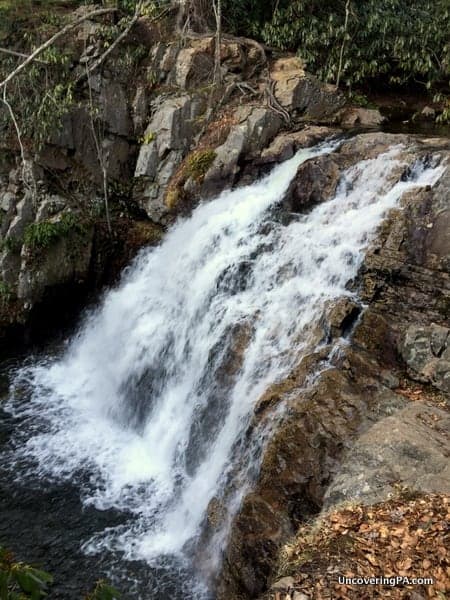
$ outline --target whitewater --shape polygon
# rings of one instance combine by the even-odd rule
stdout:
[[[403,192],[418,186],[433,185],[443,171],[416,164],[408,178],[391,180],[402,161],[400,147],[346,169],[335,195],[305,214],[291,214],[287,220],[280,217],[279,205],[300,164],[309,159],[337,150],[336,141],[303,150],[256,184],[225,192],[213,200],[201,203],[188,218],[181,219],[170,229],[160,246],[145,249],[124,273],[119,286],[106,294],[99,307],[86,316],[79,330],[58,358],[41,358],[17,371],[6,408],[22,423],[8,458],[23,486],[30,477],[53,482],[71,481],[78,489],[84,505],[101,510],[113,509],[127,513],[127,522],[80,541],[86,553],[118,552],[127,560],[142,560],[149,564],[162,564],[169,556],[183,563],[190,562],[211,499],[225,496],[231,481],[244,481],[257,458],[245,445],[245,437],[256,403],[268,386],[283,379],[298,363],[327,301],[349,294],[348,283],[356,276],[366,249],[383,217],[396,206]],[[238,506],[246,485],[242,484],[233,497],[231,512]],[[30,397],[24,403],[20,390],[30,389]],[[232,348],[234,364],[228,364]],[[236,352],[236,337],[241,343]]]

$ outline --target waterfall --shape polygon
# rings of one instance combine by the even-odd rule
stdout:
[[[392,179],[402,161],[399,146],[346,170],[335,196],[303,215],[292,215],[286,223],[276,210],[300,164],[309,158],[335,151],[336,144],[326,144],[302,151],[254,185],[222,193],[217,199],[200,204],[190,217],[176,222],[158,247],[145,249],[125,272],[119,286],[107,293],[99,308],[89,314],[61,356],[38,361],[18,371],[7,409],[23,422],[10,462],[20,480],[37,474],[41,480],[71,481],[78,485],[83,503],[101,510],[113,508],[130,516],[125,526],[106,529],[84,543],[85,552],[118,551],[128,560],[145,560],[150,566],[172,556],[186,562],[199,535],[210,499],[221,496],[238,469],[250,469],[253,457],[243,442],[256,402],[269,385],[284,378],[298,361],[327,300],[350,294],[345,285],[355,276],[369,242],[385,213],[396,205],[404,190],[434,183],[442,171],[417,165],[406,180]],[[21,401],[19,392],[25,386],[32,390],[29,401]]]

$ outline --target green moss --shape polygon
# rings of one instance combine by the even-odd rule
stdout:
[[[28,226],[25,232],[24,241],[25,245],[34,250],[39,249],[48,248],[60,239],[74,233],[82,234],[85,230],[85,226],[77,220],[76,216],[72,213],[65,213],[60,220],[55,222],[49,221],[45,221],[38,223],[34,223]]]
[[[210,149],[203,150],[194,151],[187,159],[186,164],[186,175],[198,182],[201,182],[216,158],[216,154],[214,150]]]
[[[156,133],[151,131],[152,132],[145,133],[145,135],[139,140],[141,144],[148,145],[155,140],[156,140],[157,135]]]
[[[166,195],[165,201],[166,205],[169,210],[174,210],[179,203],[180,200],[182,196],[181,190],[179,188],[175,187],[176,188],[169,189]]]

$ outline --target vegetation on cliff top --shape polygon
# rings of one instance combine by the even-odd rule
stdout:
[[[231,27],[240,32],[258,37],[267,43],[282,49],[296,51],[306,63],[308,70],[316,74],[325,81],[336,82],[341,67],[341,81],[348,87],[363,84],[411,85],[448,90],[450,75],[450,3],[446,0],[365,0],[358,2],[354,0],[340,0],[331,2],[326,0],[282,0],[270,2],[263,9],[259,0],[224,0]]]

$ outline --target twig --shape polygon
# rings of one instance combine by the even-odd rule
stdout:
[[[7,108],[15,128],[18,141],[20,149],[21,160],[22,164],[22,179],[25,186],[35,195],[36,189],[34,178],[31,171],[31,178],[33,182],[33,186],[30,186],[28,179],[27,164],[24,147],[23,145],[21,132],[18,123],[11,105],[7,99],[6,93],[7,89],[6,84],[3,88],[2,102],[4,103]]]
[[[14,51],[1,47],[0,48],[0,53],[2,53],[16,57],[22,58],[26,58],[25,59],[29,57],[29,55],[22,53]],[[45,61],[43,61],[39,59],[35,59],[35,62],[37,62],[43,65],[48,65],[49,63]]]
[[[88,85],[90,110],[89,111],[91,128],[98,159],[102,173],[103,181],[103,190],[105,210],[107,224],[109,235],[112,238],[112,231],[109,208],[108,179],[107,170],[104,161],[98,138],[95,129],[93,114],[94,107],[93,106],[92,90],[90,76],[90,72],[86,66],[86,73]]]
[[[40,55],[40,54],[68,32],[87,20],[91,18],[118,11],[116,8],[106,8],[104,9],[100,9],[89,13],[62,28],[59,32],[56,33],[43,44],[36,49],[32,54],[6,77],[0,84],[0,89],[5,87],[7,84]]]
[[[215,59],[214,76],[214,80],[215,84],[219,85],[222,83],[221,60],[221,52],[222,30],[222,7],[221,0],[213,0],[212,5],[215,17],[216,24],[215,43]]]
[[[340,81],[343,63],[343,58],[344,52],[347,33],[348,25],[350,10],[350,0],[346,0],[345,11],[344,34],[340,52],[338,71],[336,83],[336,88],[339,88]]]
[[[140,17],[143,5],[143,0],[141,0],[136,6],[134,15],[133,17],[125,29],[114,41],[107,49],[94,63],[87,71],[89,75],[100,66],[111,53],[129,33],[133,27]]]

